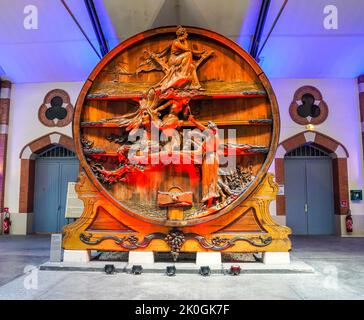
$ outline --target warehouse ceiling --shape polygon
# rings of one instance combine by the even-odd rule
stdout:
[[[84,0],[64,0],[76,19],[99,53],[97,55],[60,0],[0,0],[0,75],[16,83],[45,82],[84,81],[99,60],[100,48]],[[344,77],[352,78],[364,73],[364,20],[362,16],[364,9],[364,0],[289,0],[280,18],[259,57],[261,66],[269,77],[288,78],[321,78]],[[100,25],[110,49],[127,38],[139,32],[155,27],[180,24],[207,28],[221,33],[239,43],[245,50],[249,51],[250,42],[255,31],[262,0],[93,0],[100,21]],[[284,1],[280,0],[271,0],[260,44],[264,41]],[[336,5],[338,12],[338,29],[326,30],[323,23],[325,17],[324,8],[328,5]],[[27,30],[24,26],[24,20],[29,15],[23,11],[30,2],[38,11],[38,28]]]

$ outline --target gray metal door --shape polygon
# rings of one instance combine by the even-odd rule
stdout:
[[[34,191],[35,195],[34,208],[34,231],[39,233],[54,232],[58,232],[57,218],[58,220],[59,194],[59,163],[40,159],[36,160],[35,175],[35,187]]]
[[[307,207],[308,225],[308,234],[317,235],[327,235],[334,234],[334,217],[333,194],[332,171],[332,164],[331,159],[323,159],[314,159],[306,160],[307,197],[308,209]]]
[[[61,228],[67,223],[67,219],[65,217],[65,209],[68,186],[68,182],[76,182],[79,172],[80,165],[78,159],[74,159],[66,162],[60,163],[60,209],[59,211],[60,213],[58,221],[59,231],[61,231]]]
[[[285,184],[286,206],[286,224],[292,229],[292,233],[300,235],[304,234],[308,234],[307,215],[305,211],[306,199],[306,183],[305,160],[295,159],[289,159],[285,161]]]
[[[34,231],[37,233],[50,233],[61,232],[62,228],[66,223],[65,214],[65,207],[68,183],[76,181],[79,171],[79,161],[75,158],[74,153],[68,150],[60,152],[59,149],[53,149],[44,153],[36,160],[35,171],[34,208]],[[61,158],[60,154],[66,155]]]
[[[311,150],[306,149],[304,152],[292,153],[285,159],[285,183],[286,205],[286,217],[287,225],[292,228],[293,234],[304,235],[325,235],[334,234],[334,218],[333,195],[332,170],[332,163],[331,159],[327,154],[320,150],[312,153]]]

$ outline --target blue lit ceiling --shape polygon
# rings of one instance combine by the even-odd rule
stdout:
[[[287,78],[311,78],[354,77],[364,73],[364,19],[362,18],[364,10],[364,0],[289,0],[287,5],[270,38],[261,54],[261,65],[268,77]],[[84,81],[99,59],[63,6],[60,0],[0,0],[0,75],[5,77],[16,83],[44,82]],[[105,36],[111,48],[130,36],[147,29],[164,25],[181,24],[204,27],[221,33],[237,41],[244,49],[248,50],[258,17],[261,0],[94,0]],[[97,49],[98,44],[83,0],[65,0],[68,5]],[[27,30],[23,27],[24,7],[30,3],[38,8],[38,20],[39,28],[35,30]],[[324,7],[329,4],[334,5],[338,8],[338,30],[327,30],[323,27]],[[264,40],[284,0],[271,0],[262,40]]]
[[[270,38],[261,54],[263,61],[261,65],[265,72],[271,77],[296,78],[315,78],[356,77],[364,73],[364,21],[363,17],[364,5],[364,0],[289,0],[287,5]],[[323,20],[326,15],[322,12],[327,4],[336,5],[338,12],[338,30],[328,30],[324,28]],[[266,23],[265,33],[267,32],[276,16],[283,1],[272,0]]]

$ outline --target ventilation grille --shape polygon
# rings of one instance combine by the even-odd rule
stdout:
[[[38,158],[67,158],[74,157],[76,156],[74,152],[68,149],[61,146],[54,146],[38,155]]]
[[[314,146],[310,144],[306,144],[299,147],[287,153],[285,157],[291,157],[289,158],[296,157],[330,157],[330,155],[326,152],[317,147]]]

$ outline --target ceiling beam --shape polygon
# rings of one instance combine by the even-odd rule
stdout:
[[[94,31],[96,35],[97,39],[100,49],[102,55],[105,56],[109,51],[108,43],[107,42],[102,29],[95,5],[93,0],[84,0]]]
[[[270,36],[278,21],[288,1],[289,0],[284,0],[284,2],[281,7],[270,29],[267,36],[260,49],[257,55],[258,59],[259,59],[260,54],[265,46]]]
[[[60,0],[63,5],[75,23],[90,45],[98,57],[101,59],[101,57],[99,53],[82,27],[65,1],[66,0]]]
[[[249,51],[251,56],[256,59],[258,55],[258,51],[260,42],[266,19],[270,4],[271,0],[262,0],[262,1],[259,13],[255,30],[254,34],[252,38],[250,47]]]

